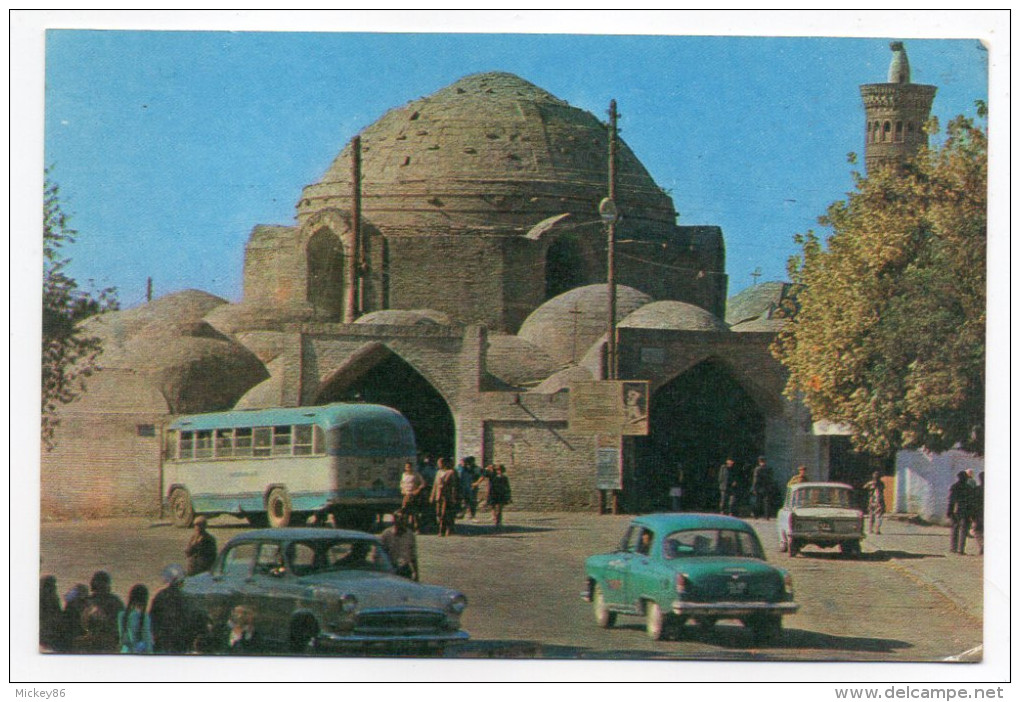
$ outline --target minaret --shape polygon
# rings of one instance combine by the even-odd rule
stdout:
[[[929,116],[936,87],[911,83],[909,62],[902,42],[891,42],[890,47],[893,53],[887,83],[861,85],[860,89],[866,113],[865,163],[868,173],[881,166],[900,164],[912,157],[922,147],[927,145],[927,136],[922,129]]]

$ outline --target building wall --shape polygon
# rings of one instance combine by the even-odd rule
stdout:
[[[940,523],[948,523],[946,516],[950,486],[956,481],[958,471],[972,469],[976,475],[985,469],[983,457],[954,449],[938,455],[922,451],[904,450],[896,453],[896,485],[895,510],[902,513],[915,514],[928,521]]]

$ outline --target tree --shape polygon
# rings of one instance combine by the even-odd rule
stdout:
[[[803,284],[795,317],[779,335],[771,351],[790,371],[785,395],[804,402],[814,417],[849,425],[856,448],[883,455],[904,447],[943,451],[955,446],[983,454],[985,381],[987,157],[987,132],[962,115],[949,124],[943,145],[923,150],[904,166],[880,169],[864,178],[855,172],[855,190],[830,206],[819,224],[832,228],[824,246],[814,231],[794,238],[803,250],[789,264],[793,282]],[[984,105],[978,104],[978,115],[984,117]]]
[[[58,422],[56,414],[59,405],[71,402],[83,393],[85,379],[97,369],[97,359],[102,350],[100,339],[83,333],[80,327],[81,321],[98,313],[118,308],[114,288],[107,288],[94,293],[80,290],[76,281],[65,272],[70,259],[63,255],[62,249],[76,240],[77,232],[68,226],[69,217],[61,209],[59,187],[50,181],[47,169],[44,194],[43,251],[44,259],[42,333],[42,439],[48,450],[53,447],[54,432]]]

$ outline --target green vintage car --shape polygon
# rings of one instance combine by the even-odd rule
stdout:
[[[761,641],[774,640],[782,631],[782,616],[797,612],[798,605],[793,602],[792,578],[786,571],[768,564],[758,537],[752,527],[740,519],[714,514],[673,513],[639,516],[631,522],[619,547],[611,553],[589,557],[585,562],[586,586],[581,596],[592,603],[597,625],[606,628],[614,624],[618,614],[645,616],[647,636],[657,641],[670,631],[678,635],[689,618],[709,629],[719,619],[738,619]]]

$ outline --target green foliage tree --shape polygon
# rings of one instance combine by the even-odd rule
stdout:
[[[56,415],[59,405],[71,402],[83,392],[85,379],[97,369],[97,359],[102,350],[100,338],[83,334],[80,328],[80,321],[96,314],[118,308],[115,288],[108,288],[93,292],[79,289],[77,282],[65,272],[70,260],[63,253],[63,248],[76,240],[77,232],[68,226],[69,217],[61,209],[59,187],[51,181],[47,170],[44,194],[43,247],[42,374],[42,440],[48,449],[53,448],[54,432],[59,420]]]
[[[790,261],[789,271],[794,282],[802,284],[797,315],[779,335],[771,351],[789,370],[786,396],[804,401],[814,417],[849,425],[856,448],[881,455],[906,447],[942,451],[957,446],[983,454],[984,434],[986,288],[987,130],[962,115],[949,123],[943,145],[923,150],[904,166],[881,168],[865,177],[855,173],[855,190],[830,206],[819,224],[832,229],[824,244],[814,232],[794,237],[802,252]],[[978,104],[978,117],[985,117],[984,105]]]

